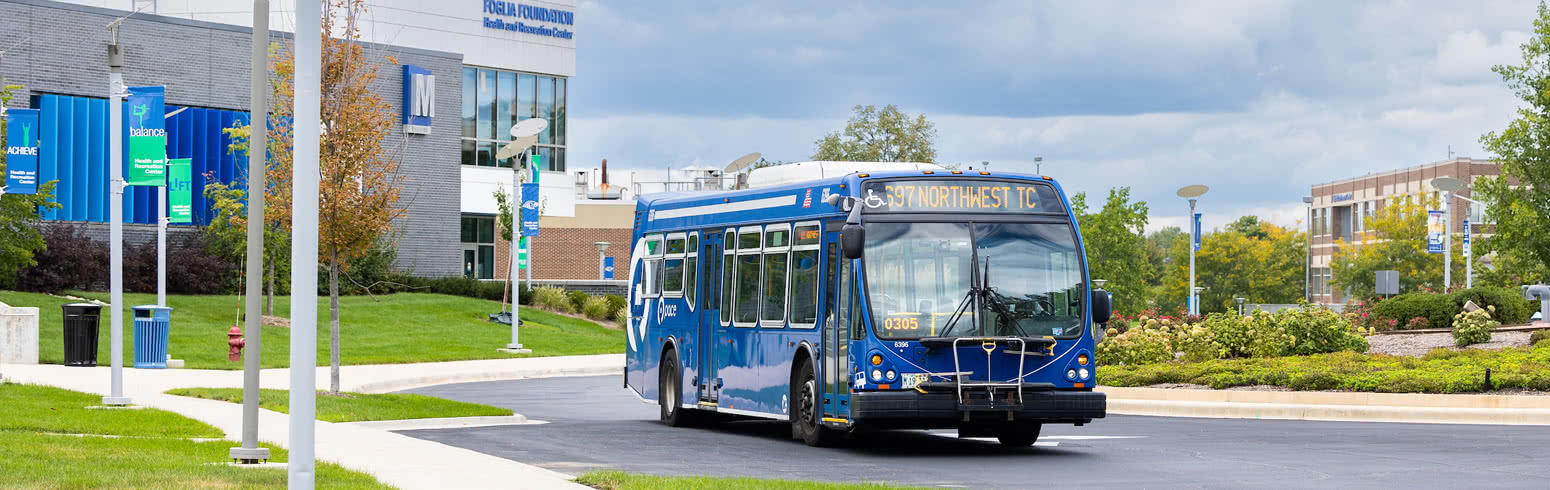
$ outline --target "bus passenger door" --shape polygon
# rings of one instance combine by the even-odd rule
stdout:
[[[718,342],[715,334],[719,323],[722,293],[721,294],[722,238],[720,232],[708,231],[701,234],[700,269],[705,272],[695,283],[702,286],[698,299],[703,307],[698,317],[698,335],[696,344],[700,346],[698,352],[699,375],[695,379],[699,401],[715,402],[716,398],[717,380],[717,362],[714,354]]]
[[[824,289],[822,346],[823,414],[824,419],[849,419],[850,362],[848,349],[849,337],[848,333],[851,296],[849,292],[850,261],[841,258],[839,250],[839,232],[826,232],[824,242]]]

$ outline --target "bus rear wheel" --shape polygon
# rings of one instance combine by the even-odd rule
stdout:
[[[793,379],[790,398],[791,402],[790,413],[793,437],[800,439],[809,446],[820,447],[833,445],[839,437],[836,431],[822,426],[821,396],[811,362],[802,362],[801,367]]]
[[[1017,424],[1012,424],[1000,429],[997,435],[998,440],[1003,446],[1010,447],[1029,447],[1036,441],[1040,434],[1042,425],[1035,423],[1021,423]]]
[[[674,351],[670,351],[664,356],[659,369],[659,379],[658,402],[660,410],[660,418],[663,423],[671,427],[681,427],[690,425],[692,414],[685,412],[680,403],[682,374]]]

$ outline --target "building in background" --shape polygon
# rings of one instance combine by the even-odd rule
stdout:
[[[361,39],[381,69],[373,89],[391,104],[396,122],[385,142],[407,179],[401,202],[407,212],[397,225],[398,268],[424,276],[467,275],[483,279],[496,279],[503,268],[494,239],[495,191],[511,191],[511,161],[496,161],[494,150],[511,139],[508,129],[522,119],[541,117],[551,122],[538,144],[545,223],[609,223],[577,215],[576,178],[567,172],[569,78],[575,75],[576,24],[574,0],[505,2],[413,0],[372,0],[361,28]],[[126,55],[124,78],[128,85],[165,85],[168,114],[188,107],[168,121],[170,157],[192,157],[196,178],[242,184],[247,160],[226,150],[231,141],[220,130],[247,122],[251,0],[0,0],[0,41],[8,51],[0,60],[0,74],[25,87],[12,106],[42,108],[44,133],[40,172],[59,181],[59,202],[65,207],[49,214],[49,221],[84,224],[94,236],[106,239],[106,64],[107,24],[139,9],[122,24],[119,41]],[[154,236],[156,197],[149,189],[136,188],[126,194],[126,239],[139,242]],[[289,44],[295,21],[290,3],[275,1],[270,22],[273,42]],[[559,231],[541,238],[534,252],[541,276],[546,261],[544,244],[568,236],[608,234]],[[597,251],[590,241],[572,247],[551,245],[552,254],[567,254],[571,247]],[[196,214],[207,212],[203,199],[195,199]]]
[[[1312,201],[1309,211],[1310,248],[1309,281],[1310,301],[1318,303],[1343,303],[1346,298],[1342,292],[1334,290],[1331,284],[1332,272],[1331,261],[1340,241],[1348,246],[1360,246],[1362,242],[1353,240],[1360,232],[1370,230],[1372,215],[1385,205],[1385,201],[1396,196],[1425,196],[1441,202],[1441,192],[1430,185],[1430,181],[1439,177],[1450,177],[1463,180],[1467,187],[1457,195],[1471,197],[1475,177],[1500,175],[1500,168],[1495,162],[1468,158],[1456,158],[1443,161],[1381,173],[1349,178],[1311,186]],[[1468,218],[1472,235],[1477,236],[1490,230],[1490,222],[1481,207],[1455,198],[1452,209],[1450,233],[1462,233],[1464,220]]]

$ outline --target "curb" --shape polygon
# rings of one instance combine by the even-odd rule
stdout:
[[[1338,392],[1272,392],[1100,387],[1108,396],[1108,413],[1124,415],[1221,418],[1339,421],[1512,425],[1550,425],[1550,396],[1520,395],[1453,395]]]
[[[349,391],[372,394],[393,392],[422,387],[446,384],[492,381],[500,381],[537,378],[622,374],[622,366],[605,366],[599,367],[496,371],[490,372],[472,372],[432,375],[397,379],[367,383],[352,387]]]
[[[522,425],[542,422],[533,422],[521,414],[515,414],[508,416],[481,416],[413,419],[372,421],[342,423],[345,425],[390,431],[451,428],[464,428],[511,425]]]

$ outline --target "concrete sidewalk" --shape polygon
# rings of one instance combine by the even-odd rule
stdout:
[[[568,475],[464,449],[418,439],[367,426],[316,421],[316,457],[371,474],[385,483],[401,488],[587,488],[569,481]],[[341,367],[341,390],[378,393],[435,384],[557,376],[621,374],[624,355],[604,355],[485,360],[414,364],[349,366]],[[241,405],[163,394],[168,389],[184,387],[242,387],[242,371],[124,369],[124,392],[135,404],[172,411],[213,425],[224,431],[228,440],[241,440]],[[108,394],[110,378],[109,367],[82,368],[57,365],[6,365],[2,371],[7,381],[54,386],[89,393]],[[288,448],[288,415],[261,409],[259,418],[260,440]],[[263,388],[288,389],[289,369],[268,369],[261,371],[260,383]],[[317,373],[318,389],[328,389],[328,367],[321,367]]]
[[[1227,390],[1150,388],[1123,388],[1102,386],[1097,389],[1108,395],[1108,412],[1113,414],[1190,417],[1287,419],[1301,420],[1520,425],[1550,425],[1550,396],[1524,395],[1416,394],[1349,392],[1251,391]]]

